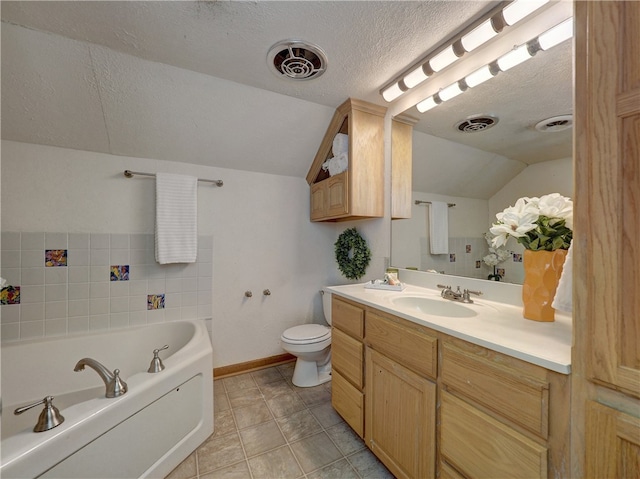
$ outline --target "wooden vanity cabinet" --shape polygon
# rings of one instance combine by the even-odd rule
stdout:
[[[360,437],[364,438],[364,344],[363,346],[365,312],[363,307],[333,295],[332,301],[332,404],[334,408]]]
[[[411,218],[412,214],[412,145],[413,127],[418,120],[408,115],[397,115],[392,120],[391,132],[392,154],[392,170],[391,179],[392,183],[391,202],[391,219],[404,219]]]
[[[311,190],[310,221],[341,221],[362,218],[384,217],[384,118],[387,108],[354,99],[349,99],[337,108],[316,155],[306,178]],[[328,159],[334,156],[332,152],[333,139],[338,132],[349,135],[348,160],[348,170],[332,177],[322,169],[322,164]]]
[[[569,420],[570,390],[569,377],[491,350],[451,337],[444,337],[441,344],[440,382],[441,386],[440,435],[440,451],[441,467],[452,467],[462,476],[470,479],[483,477],[542,478],[569,477]]]
[[[435,379],[437,367],[437,339],[428,333],[426,329],[385,313],[368,310],[366,314],[366,348],[365,443],[397,478],[420,478],[435,477],[436,451],[435,439],[436,419],[436,388]]]

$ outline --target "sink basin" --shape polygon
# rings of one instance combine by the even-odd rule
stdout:
[[[477,316],[477,312],[466,305],[439,298],[431,298],[420,296],[401,296],[391,299],[391,302],[394,306],[412,309],[424,314],[445,317],[460,318]]]

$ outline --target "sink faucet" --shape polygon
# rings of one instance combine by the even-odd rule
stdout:
[[[457,291],[454,292],[451,288],[451,286],[447,286],[439,284],[438,283],[437,287],[442,289],[441,293],[441,297],[453,301],[457,301],[465,303],[473,303],[473,300],[470,299],[470,294],[478,295],[482,295],[482,292],[465,289],[461,291],[459,286],[457,287]]]
[[[112,374],[107,368],[97,361],[91,358],[83,358],[74,366],[74,371],[83,371],[86,365],[95,370],[105,384],[106,388],[106,398],[112,398],[120,396],[127,392],[127,385],[119,376],[120,370],[116,368]]]

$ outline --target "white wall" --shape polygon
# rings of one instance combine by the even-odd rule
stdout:
[[[198,192],[199,234],[213,236],[213,281],[212,302],[214,366],[218,367],[282,353],[278,340],[283,330],[293,325],[323,320],[319,291],[322,286],[347,282],[340,274],[335,264],[333,245],[339,233],[349,226],[356,226],[369,242],[374,257],[368,271],[374,277],[382,269],[388,245],[388,229],[384,220],[331,224],[309,222],[309,188],[304,179],[146,159],[117,156],[7,141],[2,141],[2,232],[125,233],[152,233],[154,229],[155,188],[153,179],[140,177],[125,179],[123,170],[180,173],[225,181],[222,188],[200,185]],[[245,299],[244,290],[253,290],[252,299]],[[269,288],[272,296],[262,296],[262,290]]]
[[[495,214],[512,205],[521,197],[538,197],[552,193],[559,193],[564,196],[573,197],[573,174],[572,157],[532,164],[527,167],[489,199],[489,211],[491,222],[495,221]]]

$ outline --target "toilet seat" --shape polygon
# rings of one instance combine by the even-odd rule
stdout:
[[[306,324],[292,327],[288,329],[282,334],[281,339],[284,342],[291,344],[312,344],[325,341],[331,337],[331,329],[325,326],[317,324]]]

